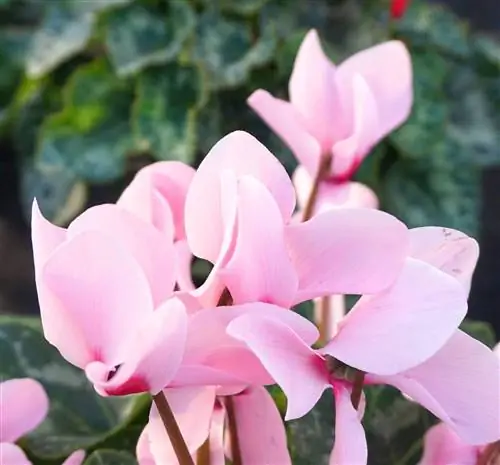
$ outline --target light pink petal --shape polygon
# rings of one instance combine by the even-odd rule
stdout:
[[[90,208],[75,219],[68,229],[68,236],[71,238],[83,231],[99,231],[108,235],[114,240],[119,242],[138,262],[146,276],[150,286],[155,307],[169,297],[173,291],[176,275],[175,252],[173,243],[165,238],[161,232],[129,212],[115,205],[107,204]]]
[[[291,461],[287,446],[287,441],[285,428],[279,412],[272,398],[265,388],[258,386],[254,386],[233,397],[233,400],[242,461],[249,465],[273,464],[280,465],[291,465]]]
[[[288,102],[274,97],[265,90],[259,89],[250,96],[247,101],[249,105],[288,146],[297,158],[308,170],[314,176],[318,167],[321,155],[321,148],[320,144],[311,134],[307,132],[306,124],[302,116],[294,106]]]
[[[330,465],[366,465],[367,461],[367,445],[364,430],[359,417],[359,413],[355,410],[352,404],[349,391],[341,385],[335,388],[336,421],[335,419],[335,441],[330,460]]]
[[[352,83],[354,76],[360,74],[367,83],[375,99],[379,116],[378,139],[382,138],[397,127],[407,119],[411,109],[413,98],[412,68],[410,55],[404,44],[399,41],[389,41],[364,50],[350,57],[338,66],[336,76],[341,90],[340,94],[343,98],[345,112],[349,110],[348,100],[352,91]]]
[[[166,389],[164,393],[173,412],[189,451],[193,454],[203,444],[209,435],[211,419],[213,413],[215,401],[215,387],[190,387],[177,389]],[[177,463],[175,452],[166,434],[164,425],[154,404],[151,409],[148,430],[148,434],[150,442],[150,450],[157,464],[173,464]]]
[[[45,418],[48,412],[49,406],[49,400],[43,387],[39,382],[29,378],[22,378],[8,380],[0,383],[0,442],[14,442],[24,435],[35,429]]]
[[[222,272],[222,278],[230,292],[236,304],[248,303],[261,301],[275,304],[287,308],[291,306],[298,287],[298,279],[287,252],[285,244],[283,219],[280,214],[278,207],[270,193],[263,184],[254,178],[244,175],[240,180],[238,187],[239,198],[238,207],[238,231],[235,248],[231,259]]]
[[[156,465],[156,463],[150,449],[150,445],[149,434],[150,423],[148,423],[140,434],[136,448],[136,457],[139,465]]]
[[[177,272],[177,278],[176,280],[180,290],[183,291],[191,291],[195,288],[192,280],[191,269],[192,255],[188,244],[186,240],[178,240],[174,245],[176,254]]]
[[[224,436],[224,429],[225,411],[219,401],[216,400],[211,421],[209,437],[210,445],[210,465],[225,465]]]
[[[289,219],[295,207],[295,195],[293,187],[285,169],[275,157],[255,138],[249,134],[241,131],[236,131],[226,136],[215,145],[200,165],[193,179],[186,198],[186,233],[192,252],[197,256],[213,262],[217,260],[224,235],[224,226],[221,220],[222,214],[220,187],[220,175],[223,170],[228,170],[234,172],[236,176],[251,175],[260,180],[269,190],[278,204],[281,213],[285,221]]]
[[[283,390],[288,400],[286,418],[288,420],[298,418],[304,415],[312,409],[319,399],[324,390],[330,387],[328,374],[322,357],[317,354],[299,338],[296,333],[283,323],[260,316],[248,314],[233,321],[228,327],[228,333],[234,337],[244,341],[260,360],[264,366]]]
[[[441,423],[430,428],[425,435],[424,440],[424,452],[419,465],[476,465],[478,457],[478,448],[474,446],[466,445],[448,425]]]
[[[355,182],[344,182],[340,183],[333,181],[325,181],[320,184],[317,200],[314,209],[315,215],[329,209],[339,207],[346,208],[360,207],[378,209],[378,199],[375,193],[367,186],[363,184]],[[313,179],[304,166],[299,165],[293,175],[293,181],[297,194],[298,203],[301,209],[305,208],[312,190],[313,183]]]
[[[373,296],[364,296],[356,304],[341,323],[338,333],[324,349],[325,352],[351,366],[363,371],[376,374],[395,374],[424,362],[441,348],[453,334],[467,312],[467,297],[461,285],[453,278],[428,264],[414,259],[408,258],[399,278],[393,286],[384,292]]]
[[[311,29],[306,35],[298,51],[289,83],[290,101],[298,110],[306,122],[309,133],[313,134],[320,143],[322,150],[326,153],[334,142],[345,133],[345,121],[342,114],[342,109],[336,81],[335,67],[325,54],[321,46],[320,40],[316,31]]]
[[[289,225],[285,231],[289,252],[299,276],[299,291],[296,297],[296,302],[331,294],[369,294],[382,291],[394,282],[401,270],[408,250],[408,232],[406,226],[394,217],[386,213],[370,209],[342,208],[323,212],[305,223]]]
[[[472,444],[485,444],[500,439],[500,361],[490,349],[461,331],[456,331],[452,338],[432,357],[422,364],[395,376],[380,377],[379,380],[392,384],[428,409],[454,429],[463,441]]]
[[[4,443],[0,442],[0,464],[5,465],[32,465],[21,448],[14,444],[8,443]]]
[[[136,261],[125,249],[112,238],[96,231],[86,231],[74,237],[56,250],[47,262],[39,277],[57,301],[66,317],[67,324],[64,328],[57,348],[66,359],[83,368],[87,364],[93,361],[101,361],[113,366],[122,363],[124,345],[136,331],[137,325],[147,314],[153,311],[152,299],[146,278]],[[51,319],[44,322],[44,328],[53,323]]]
[[[182,361],[187,335],[188,317],[184,306],[180,300],[174,298],[167,301],[159,308],[136,322],[137,330],[129,336],[129,342],[125,350],[123,363],[111,377],[94,376],[96,368],[86,372],[93,383],[109,395],[124,395],[147,391],[156,394],[164,388],[175,375]]]
[[[353,109],[353,125],[351,134],[346,138],[333,144],[332,149],[332,165],[331,169],[334,176],[342,180],[350,179],[361,162],[369,152],[373,146],[378,136],[379,120],[376,103],[373,95],[365,80],[359,75],[353,76],[353,96],[354,100]]]
[[[66,239],[66,230],[56,226],[45,219],[40,211],[35,199],[32,208],[31,227],[35,273],[35,277],[39,302],[41,317],[44,328],[44,333],[47,340],[55,346],[59,346],[64,336],[64,328],[68,326],[67,316],[47,290],[43,282],[40,278],[40,274],[44,264],[57,247],[61,245]]]
[[[156,189],[150,176],[140,171],[124,191],[116,203],[118,206],[132,213],[140,218],[144,221],[154,226],[163,233],[165,240],[173,241],[175,236],[175,230],[173,214],[171,207],[166,199]]]
[[[453,276],[457,279],[469,290],[472,277],[479,255],[479,246],[476,240],[459,231],[451,229],[439,227],[422,227],[410,229],[410,255],[428,263]]]
[[[85,458],[85,451],[83,450],[78,450],[74,452],[63,462],[63,464],[61,465],[81,465],[83,462]]]

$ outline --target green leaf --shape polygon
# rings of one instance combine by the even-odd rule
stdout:
[[[454,152],[453,147],[443,145],[440,150],[434,153],[435,159],[420,162],[398,161],[388,172],[383,186],[382,197],[383,208],[400,218],[410,227],[437,225],[458,229],[473,236],[477,234],[480,195],[479,172],[474,166],[457,163],[453,158]]]
[[[289,443],[294,465],[328,465],[333,443],[334,408],[333,401],[333,395],[331,391],[327,390],[313,409],[305,416],[299,419],[288,422],[288,429],[291,437]]]
[[[227,19],[214,11],[206,11],[201,17],[197,24],[196,39],[193,54],[194,59],[205,69],[210,79],[210,86],[214,88],[235,87],[247,80],[250,70],[262,65],[271,60],[275,52],[276,42],[275,32],[273,27],[264,28],[257,40],[253,40],[250,26],[245,22]]]
[[[137,99],[134,105],[133,114],[133,125],[136,147],[142,151],[151,151],[157,159],[181,160],[187,163],[193,163],[196,147],[196,112],[203,98],[203,85],[198,68],[182,66],[177,63],[173,63],[159,68],[151,68],[140,75],[137,84]]]
[[[56,350],[45,341],[39,329],[39,320],[35,318],[18,318],[0,316],[0,378],[5,379],[24,377],[31,377],[41,382],[46,390],[50,399],[50,409],[47,419],[38,428],[23,439],[23,445],[32,455],[42,459],[52,459],[61,458],[80,448],[88,449],[108,436],[127,425],[135,411],[136,397],[123,397],[105,398],[97,395],[82,371],[67,363]]]
[[[94,452],[85,460],[84,465],[136,465],[137,463],[136,459],[130,454],[126,452],[121,452],[114,450],[108,450],[104,449],[102,450],[98,450]]]
[[[214,6],[230,13],[234,13],[242,15],[249,15],[257,13],[264,5],[271,0],[203,0],[203,3],[208,7],[214,7]]]
[[[84,66],[80,66],[65,88],[63,111],[50,116],[43,124],[37,155],[43,164],[62,166],[79,178],[93,182],[103,182],[115,179],[123,175],[126,155],[132,149],[132,141],[129,118],[133,96],[133,88],[130,82],[117,80],[107,65],[99,60]]]
[[[65,60],[83,50],[91,36],[95,20],[94,13],[86,11],[82,12],[73,9],[67,4],[57,2],[50,5],[44,19],[32,39],[31,48],[26,57],[26,72],[31,77],[39,77],[45,75]]]
[[[448,64],[444,57],[428,50],[416,52],[412,54],[414,73],[414,104],[410,118],[401,128],[391,134],[390,139],[403,154],[416,158],[433,157],[435,149],[442,141],[445,136],[446,126],[449,109],[449,103],[445,98],[445,86],[448,73]]]
[[[467,333],[467,334],[483,343],[489,347],[492,348],[496,345],[496,338],[494,330],[492,326],[488,323],[482,321],[478,321],[467,319],[462,322],[460,329]]]
[[[433,416],[419,405],[404,398],[401,393],[392,387],[384,386],[368,386],[364,389],[366,397],[366,409],[363,419],[363,425],[366,433],[370,458],[370,465],[384,465],[388,464],[407,465],[414,465],[421,456],[423,435],[434,422]]]
[[[142,69],[152,64],[162,64],[172,60],[179,54],[184,43],[193,30],[195,20],[194,13],[187,1],[175,1],[169,3],[169,9],[166,19],[162,10],[149,8],[144,5],[134,4],[127,8],[117,11],[110,16],[107,27],[106,44],[112,62],[119,76],[125,76],[136,73]]]
[[[465,22],[461,21],[459,17],[448,8],[444,6],[432,4],[420,0],[412,2],[403,18],[396,23],[396,32],[401,35],[414,46],[438,47],[441,51],[460,58],[468,58],[471,52],[471,48],[468,28]]]

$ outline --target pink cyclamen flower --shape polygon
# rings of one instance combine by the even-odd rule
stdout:
[[[306,36],[298,51],[289,85],[289,102],[274,97],[264,90],[257,90],[248,98],[248,103],[290,148],[312,177],[316,175],[321,157],[333,157],[328,179],[338,182],[348,180],[374,145],[408,118],[412,103],[412,71],[409,53],[403,43],[398,41],[389,41],[362,51],[349,58],[336,67],[328,58],[322,49],[317,32],[312,29]]]
[[[488,444],[471,444],[464,441],[449,424],[441,423],[430,428],[427,432],[424,439],[424,453],[419,465],[476,465],[481,455],[485,453]],[[495,405],[487,405],[485,401],[485,409],[483,413],[488,417],[488,411],[494,409]],[[500,360],[500,345],[497,345],[494,351]],[[500,371],[497,375],[497,391],[500,393],[499,379]],[[500,455],[500,446],[496,445],[497,449],[493,452]],[[500,439],[500,424],[498,430],[498,439]],[[476,382],[481,383],[482,379],[477,379]],[[498,400],[496,405],[498,408]]]
[[[34,430],[40,425],[47,415],[49,407],[49,400],[45,391],[40,383],[30,378],[22,378],[0,382],[0,464],[5,465],[31,465],[23,450],[14,443],[24,435]],[[65,460],[63,465],[79,465],[83,462],[85,455],[84,451],[76,451]]]
[[[213,263],[214,268],[207,282],[193,293],[206,306],[215,305],[224,287],[228,288],[235,303],[268,302],[287,308],[300,302],[324,295],[335,294],[368,294],[378,292],[392,284],[400,271],[409,247],[408,229],[399,221],[386,213],[372,210],[349,208],[326,211],[304,224],[293,224],[292,217],[295,205],[295,194],[293,186],[284,168],[272,154],[251,135],[238,131],[227,135],[215,145],[201,164],[192,181],[186,200],[186,232],[189,245],[194,254]]]
[[[255,386],[230,392],[224,392],[214,387],[207,387],[168,389],[164,391],[173,410],[189,449],[195,459],[198,450],[208,438],[210,461],[211,465],[224,465],[226,457],[230,458],[230,438],[225,427],[226,421],[225,395],[231,395],[238,434],[240,452],[243,463],[256,464],[269,463],[283,465],[292,465],[288,451],[284,425],[274,402],[268,392],[263,387]],[[162,464],[177,465],[177,461],[170,442],[166,440],[164,430],[156,409],[152,407],[150,419],[138,442],[137,453],[139,465],[149,465]]]
[[[158,393],[175,374],[181,362],[187,330],[187,317],[184,305],[176,298],[170,299],[175,281],[175,254],[172,243],[151,225],[116,205],[101,205],[87,210],[74,220],[67,229],[58,228],[47,221],[34,203],[32,217],[32,233],[36,278],[43,328],[46,339],[57,348],[65,359],[84,370],[96,389],[102,394],[121,395],[147,391]]]
[[[393,385],[430,410],[456,430],[468,442],[484,443],[499,437],[498,378],[498,360],[487,347],[456,329],[465,314],[468,285],[477,254],[477,243],[461,233],[441,228],[420,228],[412,231],[412,258],[408,258],[399,278],[391,288],[377,295],[362,297],[341,323],[338,332],[324,348],[315,351],[284,324],[249,314],[233,321],[228,327],[229,334],[245,342],[259,357],[264,365],[284,391],[288,399],[287,419],[301,417],[312,408],[326,388],[333,387],[336,403],[336,440],[330,464],[366,464],[367,453],[364,435],[359,418],[351,403],[352,377],[345,365],[367,373],[366,380],[370,383],[382,382]]]
[[[150,223],[164,233],[165,240],[173,240],[177,256],[177,273],[176,280],[181,290],[190,290],[194,288],[191,278],[190,268],[192,255],[187,244],[184,225],[184,212],[185,200],[188,189],[195,172],[193,168],[183,163],[175,161],[166,161],[164,162],[157,162],[145,167],[138,172],[130,184],[124,191],[117,202],[119,206],[128,210]]]

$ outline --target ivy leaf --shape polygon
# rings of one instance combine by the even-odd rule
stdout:
[[[129,118],[133,96],[133,88],[128,81],[117,80],[105,62],[97,61],[85,66],[80,66],[75,74],[70,79],[65,89],[63,110],[45,119],[41,132],[37,155],[43,164],[61,166],[81,179],[93,182],[103,182],[112,180],[122,176],[125,168],[125,156],[132,147]]]
[[[313,409],[305,416],[299,419],[288,422],[288,428],[290,435],[290,439],[289,444],[291,448],[291,454],[293,463],[297,465],[327,465],[329,462],[329,458],[333,445],[334,406],[333,401],[333,394],[331,390],[327,390],[323,394],[321,398]]]
[[[274,28],[264,28],[260,36],[254,41],[249,25],[245,22],[227,19],[214,11],[208,10],[200,17],[197,25],[196,40],[193,52],[193,57],[206,71],[210,79],[210,85],[213,89],[228,87],[235,87],[247,80],[250,70],[271,60],[275,51],[276,43]]]
[[[78,11],[63,3],[57,2],[50,5],[43,21],[33,36],[30,50],[26,58],[26,69],[28,76],[35,78],[46,74],[70,57],[84,49],[91,35],[95,20],[94,13],[87,11]]]
[[[496,338],[494,330],[492,326],[488,323],[481,321],[477,321],[469,319],[465,319],[462,323],[459,328],[472,337],[483,343],[492,349],[496,343]]]
[[[130,454],[126,452],[121,452],[114,450],[108,449],[102,449],[94,452],[85,460],[84,465],[137,465],[136,459]]]
[[[127,8],[116,11],[110,16],[107,27],[106,43],[110,58],[119,76],[131,75],[152,64],[162,64],[172,60],[179,54],[184,43],[193,30],[195,23],[195,16],[188,2],[184,1],[169,2],[169,11],[165,18],[163,11],[150,8],[144,5],[134,4]]]
[[[1,317],[0,317],[0,378],[5,379],[24,377],[31,377],[42,383],[50,399],[50,408],[48,416],[41,426],[21,440],[22,445],[33,456],[45,460],[62,458],[79,448],[87,449],[98,443],[108,436],[125,427],[136,412],[135,407],[138,397],[123,397],[105,398],[97,395],[82,371],[67,363],[55,349],[45,341],[41,332],[38,318]]]
[[[133,111],[133,126],[137,149],[144,151],[151,151],[157,159],[181,160],[187,163],[193,163],[196,147],[196,115],[197,109],[203,97],[203,85],[200,74],[197,68],[193,67],[181,66],[177,62],[157,68],[151,68],[140,75],[137,84],[137,98]]]

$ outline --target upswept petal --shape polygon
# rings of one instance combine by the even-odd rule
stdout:
[[[96,231],[84,231],[59,247],[51,256],[41,271],[40,278],[58,304],[66,323],[57,346],[64,358],[82,368],[92,361],[102,361],[111,366],[115,366],[123,362],[125,344],[131,334],[135,333],[138,322],[154,309],[149,286],[146,277],[135,259],[119,244],[111,237]],[[51,318],[44,322],[44,329],[58,323]]]
[[[365,465],[367,462],[368,454],[365,433],[359,417],[359,413],[355,410],[352,404],[349,391],[344,386],[335,386],[335,393],[336,416],[335,425],[335,440],[333,449],[329,461],[330,465]]]
[[[10,443],[4,443],[0,442],[0,464],[11,465],[32,465],[21,448],[14,444]]]
[[[256,179],[249,176],[244,176],[239,179],[238,192],[238,231],[235,248],[230,261],[221,272],[221,276],[232,296],[235,304],[239,304],[255,302],[268,302],[287,308],[291,306],[298,287],[298,279],[287,252],[284,237],[284,224],[278,207],[272,196],[265,186]]]
[[[283,389],[288,401],[287,407],[286,420],[296,419],[308,413],[318,401],[325,389],[330,387],[329,378],[323,358],[312,350],[294,331],[284,324],[278,321],[269,319],[264,316],[247,314],[235,320],[229,324],[227,332],[234,337],[244,341],[260,360],[279,386]]]
[[[139,327],[133,333],[128,335],[129,342],[124,350],[123,364],[110,377],[108,372],[96,379],[92,373],[98,373],[95,367],[91,372],[87,371],[95,385],[101,390],[110,395],[125,395],[148,391],[155,394],[162,390],[174,377],[181,363],[183,357],[187,334],[188,319],[185,307],[179,299],[173,298],[167,301],[156,310],[146,315],[135,324]]]
[[[144,174],[142,169],[125,189],[116,203],[119,207],[128,211],[139,217],[144,221],[154,226],[162,232],[166,240],[173,241],[175,236],[175,230],[173,213],[171,207],[166,199],[162,197],[154,185],[150,175]]]
[[[382,138],[397,127],[407,119],[410,113],[413,100],[412,68],[410,55],[404,44],[399,41],[388,41],[354,54],[338,66],[336,77],[344,104],[344,110],[347,116],[350,108],[348,103],[351,98],[352,80],[356,74],[362,75],[368,85],[375,99],[379,116],[378,139]],[[390,74],[385,70],[391,70]]]
[[[370,209],[344,208],[325,211],[302,224],[291,224],[284,230],[290,255],[299,276],[299,290],[295,300],[299,302],[324,295],[339,294],[369,294],[382,291],[393,283],[400,272],[408,252],[408,232],[406,226],[394,217],[386,213]]]
[[[78,450],[74,452],[61,464],[64,465],[81,465],[85,459],[85,455],[86,455],[84,450]]]
[[[315,175],[318,168],[322,150],[320,144],[311,134],[307,132],[306,124],[302,116],[294,106],[288,102],[274,97],[265,90],[259,89],[254,92],[247,100],[248,104],[282,140],[290,149],[301,163],[305,166],[311,175]]]
[[[220,185],[220,174],[224,169],[234,172],[236,176],[251,175],[260,180],[270,191],[277,203],[285,221],[290,218],[295,206],[295,195],[293,187],[285,169],[269,150],[250,134],[242,131],[235,131],[221,139],[210,151],[200,165],[191,183],[186,199],[185,222],[187,238],[193,253],[198,256],[214,263],[217,259],[223,241],[224,229],[222,221]]]
[[[72,222],[68,229],[68,237],[70,241],[76,235],[84,231],[98,231],[109,236],[113,239],[120,242],[137,261],[147,278],[150,286],[155,307],[161,303],[173,293],[176,275],[175,250],[172,242],[165,239],[164,235],[151,225],[142,220],[131,213],[113,204],[105,204],[90,208],[84,212]]]
[[[378,209],[378,199],[375,193],[366,185],[356,182],[342,182],[342,183],[327,181],[320,183],[316,204],[314,210],[315,214],[320,213],[326,210],[337,207],[348,208],[358,207]],[[293,181],[297,194],[298,203],[301,209],[305,208],[311,192],[313,184],[313,178],[304,166],[299,165],[296,169],[293,175]]]
[[[242,393],[233,396],[233,402],[242,461],[248,465],[260,465],[264,464],[283,465],[291,465],[291,461],[287,446],[287,439],[284,425],[275,403],[266,389],[260,386],[246,388]]]
[[[485,444],[500,439],[500,359],[486,346],[458,329],[446,344],[432,357],[422,364],[395,376],[377,377],[372,378],[393,385],[432,412],[451,427],[468,444]]]
[[[20,378],[18,379],[11,379],[0,383],[0,443],[5,442],[14,442],[24,435],[33,430],[44,420],[48,412],[49,406],[49,400],[43,387],[38,381],[28,378]]]
[[[460,438],[448,425],[441,423],[430,428],[424,436],[424,452],[419,465],[474,465],[477,463],[478,455],[477,447],[465,444]]]
[[[224,429],[225,411],[220,402],[216,400],[212,416],[209,435],[210,447],[210,465],[225,465],[224,436]]]
[[[186,442],[187,446],[192,455],[203,444],[209,435],[211,419],[215,402],[215,387],[187,387],[189,388],[169,389],[164,390],[165,395],[177,421],[180,430]],[[148,430],[148,435],[150,443],[150,450],[157,464],[177,464],[177,459],[171,443],[166,435],[164,425],[154,404],[151,409]]]
[[[422,227],[418,228],[410,229],[410,255],[413,257],[429,263],[457,279],[469,290],[472,277],[479,255],[479,246],[476,240],[459,231],[447,228],[437,227]]]
[[[348,137],[334,143],[331,149],[332,157],[332,163],[331,170],[334,177],[344,181],[350,179],[362,161],[372,148],[376,140],[379,124],[379,117],[375,100],[373,95],[365,80],[359,74],[353,75],[353,123],[352,130]]]
[[[399,277],[394,285],[382,293],[372,296],[363,296],[343,320],[337,334],[323,350],[330,355],[357,369],[374,374],[395,374],[408,369],[424,362],[437,352],[451,337],[466,314],[467,308],[467,297],[460,283],[450,276],[428,264],[412,258],[408,258]]]
[[[321,145],[322,150],[326,153],[335,141],[345,136],[346,127],[342,112],[341,100],[339,94],[336,81],[336,72],[335,67],[325,54],[322,47],[316,30],[311,30],[306,35],[297,53],[289,84],[290,101],[294,107],[298,109],[307,125],[308,132],[314,135]]]
[[[136,446],[136,457],[139,465],[156,465],[156,463],[150,449],[149,430],[149,422],[144,428],[139,437],[138,442]]]

